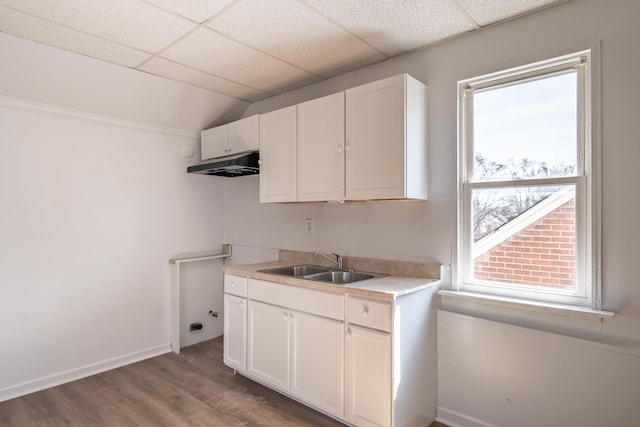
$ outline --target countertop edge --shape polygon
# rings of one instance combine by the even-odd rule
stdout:
[[[260,272],[259,270],[297,265],[296,263],[284,261],[273,261],[264,263],[236,265],[227,265],[223,267],[223,271],[229,274],[287,285],[335,293],[350,294],[367,297],[394,300],[399,297],[433,287],[439,287],[441,279],[392,276],[387,276],[368,280],[347,285],[338,285],[287,276],[283,276]]]

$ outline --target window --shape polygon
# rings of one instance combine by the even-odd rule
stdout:
[[[459,82],[459,140],[458,237],[454,285],[459,290],[534,300],[599,308],[599,303],[595,264],[595,227],[593,189],[593,165],[591,133],[591,50],[577,53]]]

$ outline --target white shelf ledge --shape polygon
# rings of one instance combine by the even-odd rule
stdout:
[[[178,264],[188,262],[201,261],[214,259],[227,258],[231,257],[231,245],[227,244],[222,244],[222,252],[218,253],[210,254],[197,255],[193,255],[182,257],[173,258],[169,259],[169,264]]]
[[[588,318],[595,318],[599,320],[616,317],[614,312],[595,309],[588,307],[559,304],[497,296],[463,291],[439,290],[438,295],[460,299],[464,299],[478,303],[494,305],[523,310],[544,312],[559,315]]]

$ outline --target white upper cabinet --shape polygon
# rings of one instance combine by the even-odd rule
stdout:
[[[227,138],[228,130],[227,125],[223,125],[208,129],[201,131],[201,159],[204,160],[224,156],[227,154]]]
[[[427,87],[407,74],[402,74],[346,90],[346,200],[387,199],[427,199],[428,182],[427,163]]]
[[[296,105],[260,115],[260,199],[260,203],[277,202],[287,202],[296,201],[297,197],[297,108]]]
[[[260,173],[260,202],[285,202],[402,199],[427,199],[428,184],[427,157],[427,86],[406,74],[402,74],[262,115],[260,121],[261,168]]]
[[[298,139],[297,143],[298,155],[298,186],[297,201],[313,201],[344,200],[344,140],[345,136],[344,97],[344,92],[334,94],[298,104]]]
[[[259,116],[255,115],[243,119],[213,128],[201,131],[201,156],[202,160],[224,156],[247,151],[255,150],[259,150]]]

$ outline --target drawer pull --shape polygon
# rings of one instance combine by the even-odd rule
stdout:
[[[369,309],[367,305],[363,306],[362,312],[362,316],[364,317],[368,317],[369,313]]]

